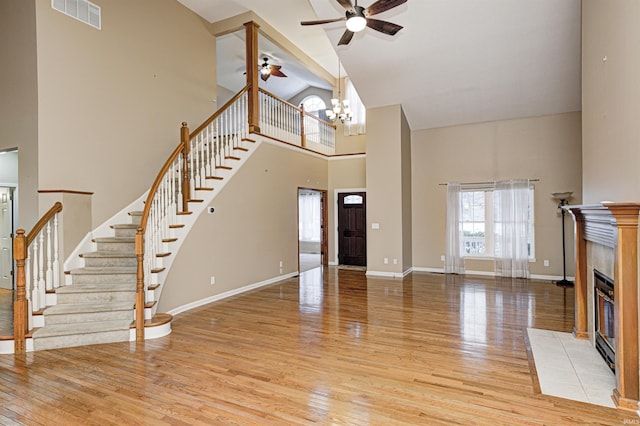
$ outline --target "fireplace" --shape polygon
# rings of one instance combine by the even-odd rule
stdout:
[[[611,370],[615,372],[615,343],[614,320],[614,281],[597,270],[594,269],[594,299],[595,341],[595,346],[598,351],[606,361]]]

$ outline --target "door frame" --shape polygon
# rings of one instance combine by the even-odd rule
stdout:
[[[297,213],[296,217],[297,241],[298,251],[297,249],[298,257],[298,271],[300,271],[300,236],[299,225],[300,221],[299,198],[301,190],[308,190],[318,192],[321,194],[320,212],[321,218],[321,239],[320,243],[321,259],[321,266],[328,266],[328,191],[326,190],[308,187],[298,187],[296,191],[296,209]]]
[[[11,228],[11,236],[12,254],[13,252],[13,244],[16,233],[18,220],[17,215],[17,185],[13,184],[7,184],[0,182],[0,188],[7,188],[10,190],[11,200],[11,217],[12,221]],[[15,260],[12,259],[11,263],[12,273],[12,290],[15,291],[15,282],[16,278],[15,273],[16,269]]]
[[[334,189],[334,258],[333,265],[338,265],[339,263],[338,255],[339,247],[338,217],[339,202],[339,194],[342,193],[362,192],[366,193],[367,192],[366,188],[341,188],[337,189]],[[366,224],[366,217],[365,220],[365,227],[368,231]]]

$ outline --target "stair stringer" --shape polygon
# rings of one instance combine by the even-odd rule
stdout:
[[[214,187],[213,191],[208,190],[196,191],[196,199],[204,201],[189,203],[189,210],[193,214],[180,216],[180,222],[185,225],[183,228],[173,229],[170,230],[172,234],[177,240],[173,242],[165,243],[167,250],[171,255],[159,259],[156,265],[165,268],[161,272],[152,274],[148,284],[161,284],[157,290],[147,291],[146,300],[151,301],[159,302],[164,285],[162,285],[165,281],[170,271],[172,263],[191,230],[201,214],[206,211],[210,204],[214,201],[216,197],[236,173],[259,147],[263,141],[269,139],[259,135],[250,133],[249,137],[253,142],[249,142],[243,141],[241,146],[246,147],[248,151],[241,151],[235,154],[240,160],[227,160],[226,165],[231,166],[231,169],[221,169],[217,172],[217,176],[222,177],[222,180],[216,180],[213,184],[209,185]],[[150,319],[156,313],[158,304],[157,302],[152,308],[145,310],[145,319]]]

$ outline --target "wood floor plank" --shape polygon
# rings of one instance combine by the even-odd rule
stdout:
[[[568,424],[615,425],[638,422],[638,418],[616,410],[539,394],[527,356],[526,327],[567,332],[573,330],[573,290],[560,288],[549,282],[412,273],[403,279],[366,278],[364,272],[324,268],[175,316],[171,335],[141,344],[121,343],[29,353],[23,356],[0,355],[0,424],[175,425],[309,425],[313,424],[374,425],[563,425]]]

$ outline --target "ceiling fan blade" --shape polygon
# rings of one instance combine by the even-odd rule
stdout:
[[[372,16],[383,12],[398,6],[407,2],[407,0],[379,0],[367,7],[364,11],[365,16]]]
[[[339,42],[338,45],[345,45],[349,44],[352,39],[355,33],[347,29],[344,33]]]
[[[299,23],[304,26],[323,24],[336,22],[340,21],[344,21],[348,18],[344,17],[339,18],[329,19],[310,21],[303,21]]]
[[[367,26],[377,31],[390,35],[394,35],[404,27],[390,22],[369,18],[367,18]]]
[[[280,71],[281,66],[272,66],[269,74],[277,77],[287,77],[287,75]]]
[[[352,0],[337,0],[338,3],[346,10],[353,13],[355,10],[352,2],[350,1]]]

